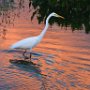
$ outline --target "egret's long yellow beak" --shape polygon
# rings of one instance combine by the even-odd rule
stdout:
[[[66,19],[64,17],[57,14],[57,17],[64,19]]]
[[[63,19],[66,19],[62,16],[59,15],[57,16]]]

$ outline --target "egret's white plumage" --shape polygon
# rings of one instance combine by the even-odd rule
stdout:
[[[37,45],[40,41],[39,37],[40,39],[40,36],[36,36],[36,37],[27,38],[19,41],[11,46],[11,49],[31,49]],[[32,44],[32,42],[33,42],[33,43]]]
[[[14,49],[29,49],[31,51],[33,47],[35,47],[42,39],[48,28],[49,24],[49,22],[48,24],[49,20],[52,16],[56,17],[59,17],[63,19],[65,18],[61,16],[53,12],[54,13],[52,13],[48,16],[46,20],[46,24],[44,29],[40,34],[40,35],[33,37],[29,37],[25,39],[21,40],[14,44],[9,48]]]

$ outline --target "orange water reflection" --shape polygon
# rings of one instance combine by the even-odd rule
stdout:
[[[0,90],[7,90],[5,89],[12,90],[55,90],[90,90],[90,39],[90,35],[86,35],[82,32],[77,32],[73,33],[69,31],[64,31],[66,30],[61,31],[59,27],[55,26],[52,27],[54,28],[49,28],[49,29],[46,34],[42,41],[37,47],[33,49],[33,54],[32,59],[34,63],[41,64],[41,67],[38,68],[41,70],[41,73],[46,75],[48,76],[41,76],[34,70],[36,69],[29,70],[31,69],[30,66],[21,64],[20,65],[16,65],[9,62],[10,59],[23,59],[22,55],[22,51],[13,52],[9,53],[8,51],[10,46],[14,43],[21,39],[31,36],[37,35],[41,32],[41,28],[36,26],[36,27],[31,28],[27,28],[27,31],[25,28],[21,29],[20,28],[12,29],[9,30],[6,37],[8,39],[4,40],[0,40],[1,44],[0,47],[0,55],[1,53],[0,59],[1,63],[0,64]],[[29,55],[29,53],[26,54]]]

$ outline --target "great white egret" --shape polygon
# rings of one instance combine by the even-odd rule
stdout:
[[[31,50],[30,51],[30,63],[31,61],[31,54],[32,48],[34,48],[42,39],[46,32],[48,28],[49,24],[49,22],[48,24],[49,20],[52,16],[64,19],[65,18],[61,16],[53,12],[54,13],[52,13],[47,17],[46,22],[45,28],[43,30],[38,36],[30,37],[27,38],[19,41],[14,44],[9,48],[14,49],[25,49],[25,53],[24,51],[23,55],[25,59],[25,54],[27,49]]]

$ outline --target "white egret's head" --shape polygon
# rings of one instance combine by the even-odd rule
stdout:
[[[52,16],[64,19],[64,17],[57,14],[53,12],[52,14],[51,12],[51,16]]]

